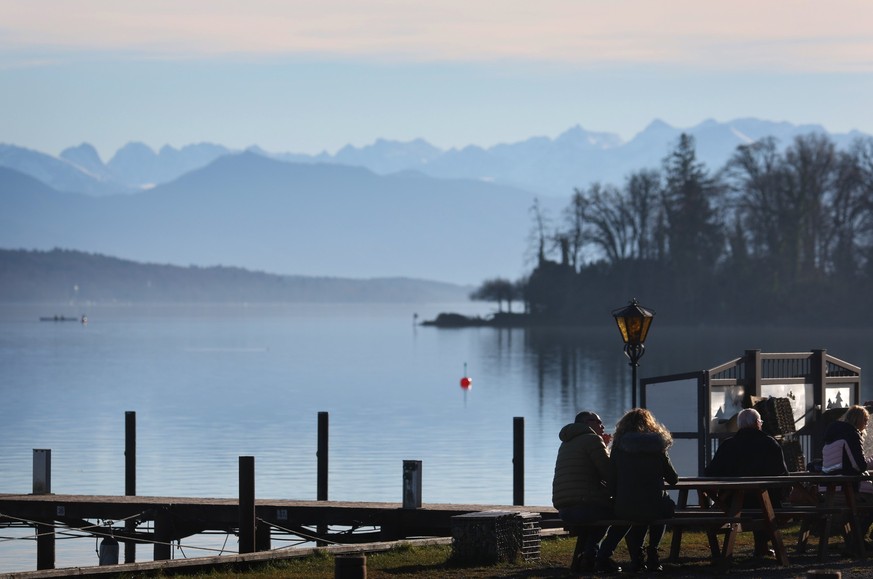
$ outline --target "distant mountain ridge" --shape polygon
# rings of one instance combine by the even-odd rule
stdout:
[[[523,270],[533,195],[523,190],[470,180],[435,179],[412,171],[381,176],[362,168],[339,165],[283,162],[249,152],[224,156],[169,183],[134,194],[98,197],[55,191],[43,183],[17,171],[0,167],[0,248],[48,250],[61,247],[143,262],[207,266],[224,265],[288,275],[329,276],[366,279],[399,276],[456,283],[464,285],[499,276],[518,277]]]
[[[517,143],[500,144],[487,148],[472,145],[459,149],[440,150],[421,138],[406,142],[377,139],[373,144],[361,147],[346,146],[333,155],[326,153],[315,155],[268,152],[254,145],[248,151],[286,162],[339,164],[366,168],[379,175],[408,171],[416,171],[434,178],[469,179],[490,182],[520,188],[538,195],[568,197],[575,187],[585,187],[595,181],[620,184],[631,171],[657,167],[683,131],[696,138],[698,158],[714,170],[725,163],[737,146],[770,136],[787,146],[796,136],[811,133],[826,133],[838,147],[846,147],[853,139],[868,135],[855,131],[845,134],[831,134],[818,124],[801,125],[744,118],[725,122],[707,120],[693,127],[680,129],[657,119],[627,142],[613,133],[588,131],[577,124],[555,138],[533,137]],[[60,191],[99,195],[127,193],[170,182],[186,173],[202,168],[220,157],[241,152],[217,144],[205,143],[187,145],[179,149],[164,145],[157,153],[145,144],[132,142],[119,149],[107,163],[102,162],[93,147],[86,143],[64,150],[59,158],[11,145],[0,145],[0,165],[31,175]]]
[[[129,261],[103,255],[56,249],[49,251],[0,250],[0,303],[47,303],[79,305],[94,303],[426,303],[456,303],[466,301],[472,287],[406,278],[352,279],[277,275],[231,267],[182,267]]]

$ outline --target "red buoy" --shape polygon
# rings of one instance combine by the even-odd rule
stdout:
[[[471,388],[472,384],[472,379],[466,376],[465,376],[460,379],[460,384],[461,388],[467,390]]]

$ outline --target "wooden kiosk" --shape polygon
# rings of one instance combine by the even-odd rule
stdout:
[[[861,404],[860,395],[861,368],[830,355],[824,350],[814,350],[804,353],[764,353],[759,350],[747,350],[744,355],[710,369],[667,376],[645,378],[641,380],[641,405],[649,409],[669,428],[682,455],[695,458],[696,464],[685,464],[685,472],[695,471],[701,475],[719,440],[736,431],[735,416],[741,410],[772,399],[783,399],[775,407],[783,411],[769,420],[763,411],[766,429],[783,441],[787,461],[794,463],[819,458],[824,427],[845,409],[854,404]],[[790,416],[786,421],[785,408],[790,408]]]

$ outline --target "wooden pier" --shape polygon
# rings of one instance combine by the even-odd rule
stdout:
[[[403,461],[403,503],[347,502],[328,501],[328,413],[318,412],[317,501],[255,499],[255,456],[239,456],[239,498],[146,497],[136,495],[136,413],[128,410],[125,414],[125,495],[88,496],[51,494],[51,449],[34,449],[33,494],[0,494],[0,526],[27,526],[36,529],[37,570],[55,569],[55,538],[71,532],[108,541],[113,552],[105,563],[101,552],[101,564],[110,565],[118,562],[119,543],[123,544],[123,563],[135,563],[137,545],[152,545],[154,561],[171,560],[173,545],[188,537],[210,533],[221,533],[238,536],[238,555],[270,551],[274,539],[292,540],[298,543],[313,543],[318,546],[358,544],[420,538],[451,538],[453,516],[485,511],[499,511],[537,514],[545,521],[555,521],[558,513],[551,507],[524,507],[524,420],[520,416],[513,419],[513,506],[464,504],[422,504],[421,461]]]
[[[401,503],[310,501],[259,499],[254,501],[254,544],[248,549],[245,544],[246,511],[245,500],[226,498],[150,497],[142,496],[96,496],[41,494],[0,494],[0,524],[26,524],[37,528],[37,569],[53,569],[55,534],[61,530],[77,530],[98,537],[113,537],[125,545],[125,561],[133,562],[133,546],[137,544],[153,545],[153,558],[157,561],[171,559],[173,542],[206,532],[223,532],[240,536],[240,553],[271,550],[271,536],[275,534],[292,535],[320,544],[356,544],[424,537],[451,537],[452,516],[490,510],[537,513],[545,520],[554,520],[558,516],[552,507],[440,504],[426,504],[416,508],[404,508]]]

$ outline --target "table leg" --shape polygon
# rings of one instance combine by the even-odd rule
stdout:
[[[672,530],[672,537],[669,558],[672,562],[678,560],[681,548],[682,530],[681,526],[674,526]],[[684,508],[687,506],[688,490],[683,488],[678,490],[677,504],[677,508]]]
[[[860,528],[856,507],[856,503],[854,490],[851,484],[844,484],[843,487],[850,519],[851,533],[858,558],[864,560],[866,555],[863,536],[864,530]]]
[[[819,562],[824,562],[827,558],[827,552],[833,517],[832,510],[834,504],[836,491],[836,485],[832,484],[826,485],[825,502],[825,511],[820,526],[818,556]]]
[[[765,526],[772,540],[777,559],[781,565],[788,566],[789,562],[780,531],[779,531],[769,494],[768,489],[764,488],[759,490],[763,513],[765,514],[764,522]]]
[[[739,523],[731,522],[729,528],[728,533],[725,539],[724,546],[722,552],[722,557],[726,563],[732,556],[739,527]],[[726,514],[730,517],[735,517],[739,515],[742,509],[744,502],[744,497],[745,491],[742,489],[737,489],[732,492],[731,501]]]

